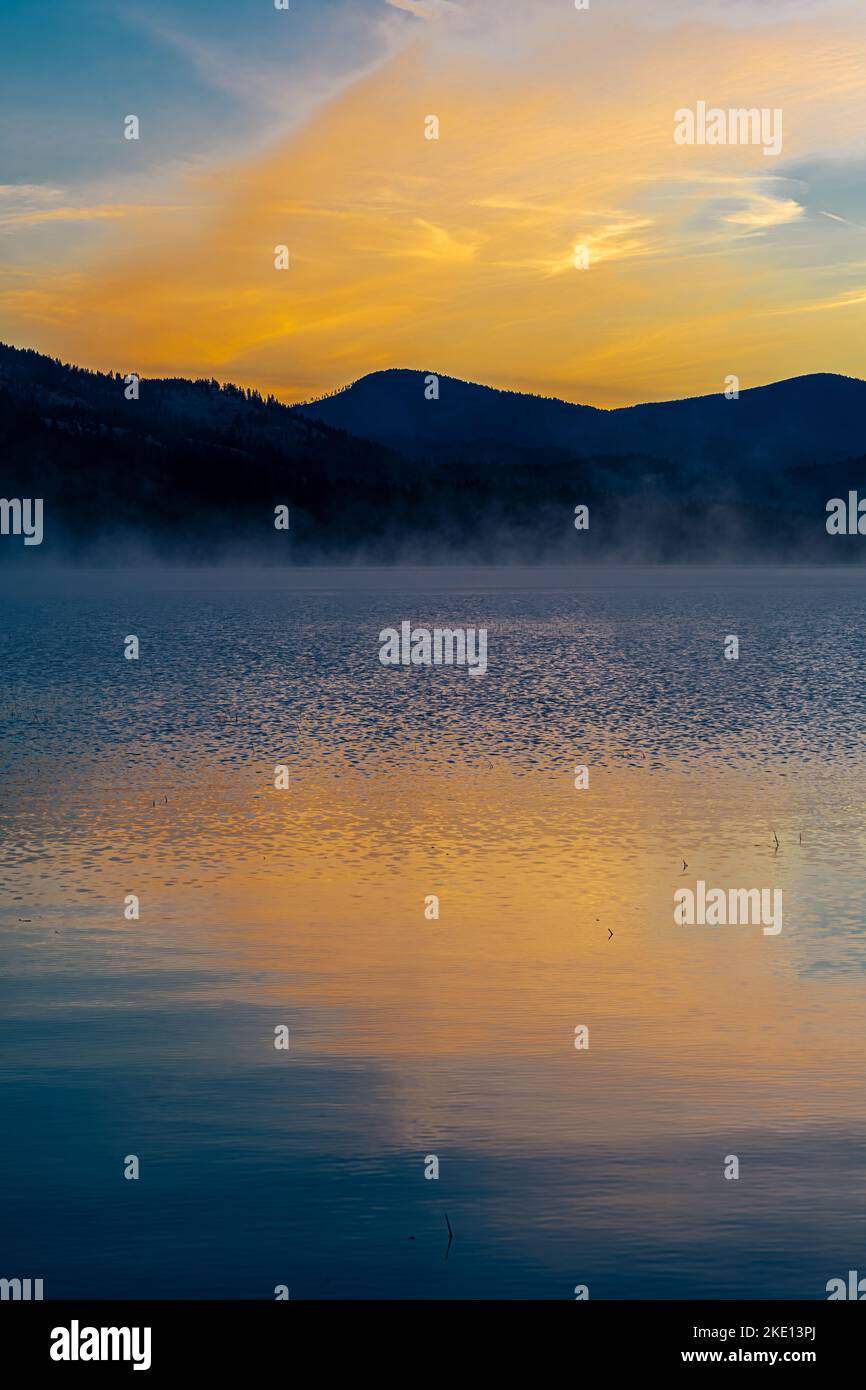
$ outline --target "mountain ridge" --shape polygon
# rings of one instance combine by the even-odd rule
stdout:
[[[419,368],[391,367],[376,369],[320,396],[288,403],[290,408],[302,410],[308,405],[315,405],[345,394],[361,383],[372,378],[387,377],[402,374],[423,378],[434,376],[440,381],[454,382],[496,394],[573,406],[607,415],[612,415],[651,406],[661,406],[681,404],[688,401],[705,401],[716,398],[721,393],[705,392],[695,396],[673,397],[657,401],[641,401],[626,405],[608,407],[569,401],[562,397],[498,386]],[[808,380],[829,379],[866,384],[866,379],[845,373],[831,372],[811,372],[761,383],[743,389],[742,394],[758,392],[777,386],[785,386]]]
[[[826,502],[866,483],[866,380],[818,372],[752,388],[730,401],[721,394],[605,410],[438,376],[439,399],[426,399],[427,372],[394,368],[368,374],[334,395],[295,405],[214,379],[141,378],[136,399],[127,399],[127,377],[75,367],[26,349],[0,345],[0,495],[45,498],[47,552],[84,559],[139,547],[159,558],[205,561],[240,553],[268,563],[357,560],[444,563],[454,560],[556,562],[635,558],[645,561],[752,559],[838,562],[862,559],[857,544],[826,535]],[[591,526],[577,534],[573,522],[576,505],[590,507]],[[14,538],[0,534],[0,565],[16,557]],[[276,507],[291,509],[288,533],[273,527]]]
[[[615,408],[610,410],[469,383],[449,376],[438,376],[438,400],[426,400],[423,384],[429,374],[403,368],[368,374],[338,392],[294,408],[310,417],[420,458],[431,452],[473,442],[530,443],[541,433],[547,446],[607,453],[648,452],[657,457],[677,455],[685,430],[694,449],[703,427],[705,458],[717,458],[722,449],[739,451],[756,461],[765,450],[784,443],[791,461],[808,462],[816,451],[826,459],[841,458],[864,447],[863,417],[866,412],[866,380],[834,373],[807,374],[742,390],[736,400],[727,400],[723,392]],[[795,422],[789,430],[779,415],[789,412],[796,397],[802,403]],[[827,411],[833,409],[837,442],[828,441]]]

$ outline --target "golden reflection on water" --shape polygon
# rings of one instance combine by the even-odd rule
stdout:
[[[300,768],[287,791],[274,791],[270,765],[249,766],[238,781],[172,788],[168,804],[103,807],[98,835],[86,845],[58,837],[46,871],[18,870],[34,918],[58,927],[43,943],[58,963],[83,931],[108,968],[128,977],[140,969],[171,971],[176,980],[192,967],[224,973],[208,997],[272,1006],[274,1022],[291,1026],[293,1054],[307,1061],[379,1058],[395,1072],[391,1140],[436,1132],[531,1149],[721,1132],[734,1137],[757,1125],[783,1132],[842,1119],[857,1124],[865,1113],[861,977],[842,968],[861,927],[843,916],[828,922],[840,884],[826,866],[835,834],[814,811],[816,783],[755,773],[593,768],[588,791],[573,787],[574,755],[552,776],[516,775],[505,766],[337,776]],[[716,887],[782,887],[785,927],[778,937],[764,937],[760,927],[675,926],[673,892],[702,878]],[[242,1035],[232,1040],[237,1058],[263,1066],[273,1060],[261,1038]],[[52,861],[86,898],[71,912],[51,887]],[[120,922],[123,894],[140,892],[143,915],[138,923]],[[424,904],[430,893],[440,897],[440,920],[425,920]],[[589,1026],[590,1050],[575,1050],[574,1029]],[[803,802],[813,805],[805,835]]]

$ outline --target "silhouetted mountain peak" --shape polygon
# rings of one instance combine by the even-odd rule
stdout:
[[[100,554],[110,547],[139,545],[165,556],[210,559],[231,552],[284,562],[322,556],[441,563],[452,557],[591,560],[616,555],[647,560],[861,558],[855,541],[828,535],[824,525],[827,500],[866,487],[866,381],[825,372],[742,390],[736,400],[714,395],[607,410],[478,385],[443,375],[408,369],[378,371],[321,400],[294,406],[214,379],[142,378],[137,400],[126,399],[124,375],[77,369],[31,351],[0,346],[0,454],[4,497],[45,499],[45,547],[53,553]],[[0,563],[25,554],[16,539],[0,537]],[[573,524],[577,504],[590,508],[591,526],[578,536]],[[275,507],[291,511],[291,528],[274,528]]]
[[[831,373],[812,374],[740,390],[738,399],[726,399],[724,386],[715,394],[606,410],[546,397],[504,391],[438,375],[438,397],[430,399],[425,371],[390,370],[372,373],[333,395],[298,407],[305,415],[418,458],[446,451],[450,456],[478,446],[500,445],[504,450],[544,447],[587,455],[645,454],[666,461],[686,458],[697,467],[730,456],[732,464],[771,460],[799,463],[846,458],[866,450],[866,381]]]

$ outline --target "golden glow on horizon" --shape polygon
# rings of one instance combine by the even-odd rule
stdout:
[[[88,366],[153,375],[212,375],[300,401],[341,386],[369,371],[401,365],[604,406],[719,391],[732,371],[746,387],[813,370],[866,375],[866,255],[839,254],[862,229],[830,209],[807,217],[799,184],[779,171],[820,151],[849,147],[864,126],[864,24],[805,20],[769,30],[728,30],[689,25],[668,33],[605,32],[591,45],[577,26],[539,45],[526,65],[446,52],[432,38],[440,22],[420,25],[419,41],[324,107],[302,132],[266,157],[203,175],[183,187],[176,208],[130,204],[24,212],[10,224],[100,220],[98,250],[62,252],[54,266],[19,260],[0,275],[3,338]],[[673,144],[673,111],[708,96],[713,103],[784,108],[784,150],[780,160],[766,158],[759,147],[684,147]],[[290,246],[291,270],[275,272],[273,247]],[[440,115],[441,139],[422,138],[426,114]],[[587,247],[589,268],[574,269],[575,246]]]

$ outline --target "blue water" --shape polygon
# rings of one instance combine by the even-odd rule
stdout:
[[[866,602],[860,576],[826,571],[358,573],[265,571],[46,575],[3,573],[0,627],[0,1046],[2,1087],[0,1276],[44,1278],[46,1297],[271,1298],[282,1283],[294,1298],[571,1298],[578,1283],[594,1298],[719,1297],[825,1298],[826,1280],[866,1266],[864,983]],[[699,876],[725,885],[780,884],[786,895],[785,931],[674,929],[670,895]],[[381,667],[378,632],[403,621],[489,628],[488,674]],[[580,1055],[570,1041],[578,1022],[591,1026],[591,1050]],[[442,922],[423,918],[425,894],[440,893]],[[575,764],[591,766],[591,791],[573,789]],[[123,920],[125,894],[141,897],[141,920]],[[290,791],[274,791],[274,765],[290,768]],[[277,1024],[292,1028],[288,1053],[272,1046]],[[140,660],[123,660],[126,635],[139,635]],[[740,636],[740,660],[724,661],[726,635]],[[740,1157],[739,1180],[723,1179],[726,1155]],[[130,1154],[140,1158],[139,1180],[122,1176]],[[438,1180],[423,1177],[430,1154],[441,1160]]]

